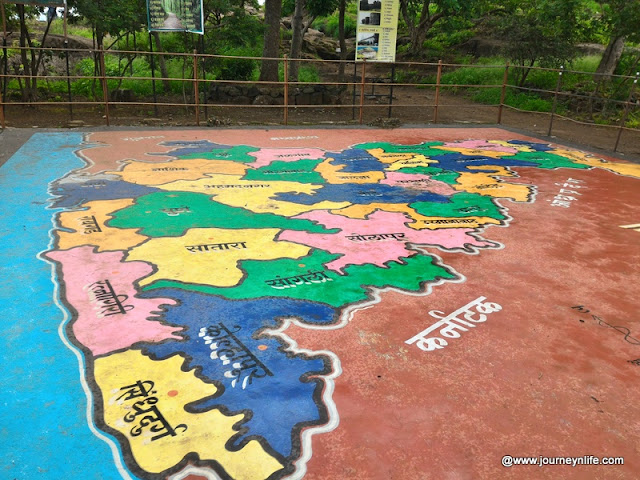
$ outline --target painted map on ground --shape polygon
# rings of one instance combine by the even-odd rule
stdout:
[[[208,478],[259,479],[302,478],[313,452],[314,435],[327,435],[339,424],[340,412],[331,398],[335,380],[343,370],[329,343],[324,350],[312,351],[301,348],[284,332],[289,324],[321,332],[344,327],[355,310],[377,303],[380,292],[391,289],[410,294],[426,294],[433,285],[462,280],[462,274],[442,263],[437,252],[482,255],[482,250],[503,248],[491,238],[491,227],[510,225],[509,202],[536,202],[536,186],[521,182],[514,168],[567,169],[567,182],[558,185],[556,197],[546,200],[553,209],[567,209],[582,196],[582,181],[571,178],[571,171],[600,168],[623,175],[640,177],[639,165],[607,162],[576,150],[523,140],[477,140],[399,144],[383,142],[360,143],[339,151],[316,148],[263,148],[246,144],[229,144],[149,135],[122,139],[123,145],[89,142],[77,152],[87,165],[51,183],[52,207],[57,208],[52,249],[43,255],[54,264],[61,299],[71,314],[64,331],[83,356],[84,373],[93,406],[92,419],[98,429],[115,439],[126,470],[141,478],[185,478],[190,473]]]

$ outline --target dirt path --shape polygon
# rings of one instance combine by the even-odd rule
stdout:
[[[164,28],[175,30],[184,29],[184,27],[181,22],[179,18],[177,17],[175,13],[169,12],[167,12],[168,17],[165,19],[164,24]]]

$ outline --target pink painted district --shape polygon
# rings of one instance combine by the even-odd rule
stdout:
[[[376,211],[366,219],[353,219],[320,211],[314,211],[294,217],[317,222],[329,228],[338,228],[343,232],[336,234],[314,234],[305,232],[286,230],[279,235],[278,239],[315,247],[342,256],[326,265],[328,269],[340,272],[348,265],[372,264],[383,267],[386,262],[399,260],[416,254],[418,252],[407,248],[406,243],[437,246],[447,249],[465,248],[469,246],[485,248],[496,246],[492,243],[479,240],[470,235],[473,229],[461,228],[430,230],[416,230],[409,228],[406,224],[409,220],[404,214]],[[385,234],[396,233],[404,234],[400,241],[393,239],[387,239],[380,241],[352,241],[347,236]]]
[[[136,292],[133,287],[134,283],[152,273],[152,267],[144,262],[123,262],[124,251],[96,253],[94,247],[83,246],[63,251],[53,251],[46,254],[47,257],[59,263],[61,267],[66,299],[77,312],[77,316],[72,325],[73,333],[77,341],[91,351],[94,356],[104,355],[123,349],[129,348],[137,342],[158,342],[168,339],[182,339],[177,333],[182,329],[148,318],[161,312],[162,305],[175,305],[176,301],[166,298],[144,299],[136,298]],[[122,303],[134,308],[127,307],[127,312],[99,317],[100,310],[90,296],[89,286],[103,280],[108,280],[117,295],[127,295]]]

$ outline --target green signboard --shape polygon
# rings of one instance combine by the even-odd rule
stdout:
[[[149,31],[179,31],[196,33],[200,34],[204,33],[203,9],[202,0],[147,0]]]

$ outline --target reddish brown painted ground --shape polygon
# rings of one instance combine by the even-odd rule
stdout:
[[[612,325],[629,328],[633,337],[640,339],[640,319],[637,312],[640,271],[640,232],[618,227],[640,221],[638,180],[600,171],[517,169],[522,181],[539,186],[535,204],[504,203],[513,219],[507,227],[489,227],[483,237],[503,243],[505,249],[481,251],[479,255],[437,252],[444,262],[466,277],[466,281],[437,286],[429,296],[415,297],[389,292],[375,308],[356,313],[351,324],[341,330],[316,333],[293,327],[287,331],[303,348],[318,349],[329,345],[342,361],[343,374],[337,379],[334,397],[340,416],[340,426],[332,433],[314,437],[312,458],[305,479],[389,479],[600,478],[637,479],[639,470],[640,406],[638,402],[640,367],[628,362],[640,357],[640,345],[628,343],[620,332],[598,324],[590,315],[594,313]],[[482,295],[504,308],[439,351],[425,352],[403,343],[435,321],[427,313],[434,309],[449,313]],[[528,456],[624,456],[625,466],[515,466],[508,470],[500,465],[505,454]],[[585,180],[583,194],[569,209],[551,207],[549,201],[568,177]],[[592,313],[581,314],[572,306],[582,305]]]
[[[293,326],[286,331],[303,348],[314,350],[331,349],[340,359],[343,372],[337,379],[334,397],[341,421],[335,431],[314,436],[306,480],[349,479],[372,480],[594,478],[637,479],[640,468],[640,406],[638,402],[640,367],[629,362],[640,358],[640,316],[638,309],[640,269],[640,232],[619,227],[640,222],[640,181],[601,170],[588,170],[516,168],[523,182],[539,187],[535,203],[503,203],[512,218],[507,227],[488,227],[481,236],[504,245],[503,249],[485,250],[476,255],[431,250],[466,280],[435,287],[430,295],[413,296],[387,291],[375,307],[357,312],[347,327],[329,331],[308,330]],[[508,139],[528,138],[495,128],[475,129],[401,129],[389,131],[353,130],[246,130],[195,132],[179,132],[185,139],[214,138],[217,143],[248,144],[264,147],[315,147],[339,150],[355,143],[378,140],[408,144],[434,140]],[[429,310],[452,312],[482,295],[503,308],[441,350],[425,352],[404,342],[436,321],[427,314]],[[624,466],[501,466],[501,458],[505,456],[624,456]],[[550,201],[568,177],[583,180],[581,195],[568,209],[552,207]],[[122,140],[122,150],[132,157],[153,150],[142,140]],[[99,171],[104,156],[99,148],[85,152],[96,164],[91,171]],[[628,328],[632,336],[599,324],[590,315],[594,314],[613,326]],[[90,140],[99,142],[102,134],[94,133]],[[571,308],[580,305],[589,314]]]

